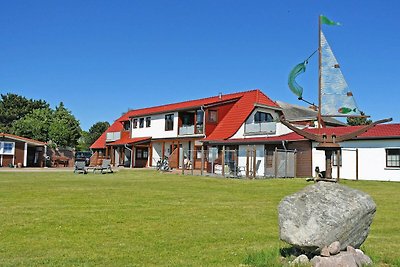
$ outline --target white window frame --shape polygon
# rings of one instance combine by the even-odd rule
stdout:
[[[14,155],[15,151],[15,142],[1,142],[0,145],[0,154],[3,155]],[[5,152],[5,144],[12,144],[12,147],[11,152]]]

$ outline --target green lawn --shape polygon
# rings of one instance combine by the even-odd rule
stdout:
[[[244,180],[185,176],[159,173],[152,171],[121,171],[117,173],[104,175],[98,174],[79,175],[65,172],[0,173],[0,266],[36,266],[40,265],[61,266],[239,266],[249,254],[273,250],[285,246],[278,238],[277,205],[283,197],[308,185],[301,179]],[[378,208],[370,234],[362,248],[381,266],[393,266],[400,263],[400,183],[343,181],[342,183],[369,193],[377,203]]]

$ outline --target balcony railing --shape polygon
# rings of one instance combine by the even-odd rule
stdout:
[[[188,135],[199,134],[203,134],[203,125],[188,125],[184,126],[181,126],[179,129],[179,135]]]
[[[193,135],[195,132],[195,126],[193,125],[189,125],[191,126],[181,126],[179,129],[179,135]]]
[[[249,123],[245,125],[245,133],[248,134],[275,134],[276,132],[276,122],[265,122],[261,123]]]
[[[106,136],[106,141],[109,142],[119,140],[121,137],[121,132],[108,132]]]

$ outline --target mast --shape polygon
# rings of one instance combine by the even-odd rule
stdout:
[[[318,20],[319,20],[318,26],[319,32],[318,30],[319,37],[318,35],[319,43],[318,49],[319,59],[319,65],[318,63],[319,68],[318,89],[318,113],[317,117],[318,123],[318,128],[320,129],[322,125],[321,111],[322,93],[322,72],[321,68],[322,64],[322,58],[321,39],[321,15],[320,15]]]

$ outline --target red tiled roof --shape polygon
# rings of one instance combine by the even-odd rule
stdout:
[[[279,106],[259,90],[254,90],[248,92],[241,97],[233,106],[229,112],[224,118],[217,126],[213,132],[205,139],[210,140],[220,140],[229,138],[235,134],[251,113],[255,107],[255,104],[259,104],[272,107],[273,108],[280,108]]]
[[[107,132],[118,132],[122,130],[123,129],[123,125],[121,119],[125,119],[126,114],[125,114],[117,120],[100,136],[90,147],[92,149],[104,149],[106,144],[106,138]]]
[[[118,140],[113,142],[107,143],[107,145],[120,145],[129,144],[133,144],[137,143],[151,140],[151,137],[144,137],[132,138],[126,137],[128,138],[122,138]]]
[[[364,133],[352,140],[375,139],[400,138],[400,124],[381,124],[376,126]],[[219,139],[213,140],[209,142],[222,144],[227,143],[258,143],[267,142],[290,141],[294,141],[307,140],[302,136],[301,136],[296,133],[292,132],[284,135],[267,137],[242,138],[238,139],[233,139],[223,140]],[[324,133],[329,135],[334,134],[338,136],[350,133],[361,128],[363,126],[345,126],[343,127],[334,127],[317,129],[315,128],[306,129],[308,132],[316,134],[322,134]]]
[[[277,104],[269,99],[265,101],[266,96],[258,89],[248,91],[229,94],[223,95],[221,97],[217,96],[200,99],[164,105],[140,109],[132,110],[127,113],[128,117],[132,117],[148,115],[152,114],[163,113],[173,111],[198,107],[210,105],[241,98],[246,95],[260,95],[259,98],[266,102],[265,104],[271,106],[275,107],[279,107]]]
[[[21,141],[32,144],[37,145],[47,145],[45,144],[47,143],[36,140],[23,137],[11,134],[4,133],[0,133],[0,137],[4,137],[12,139]]]

